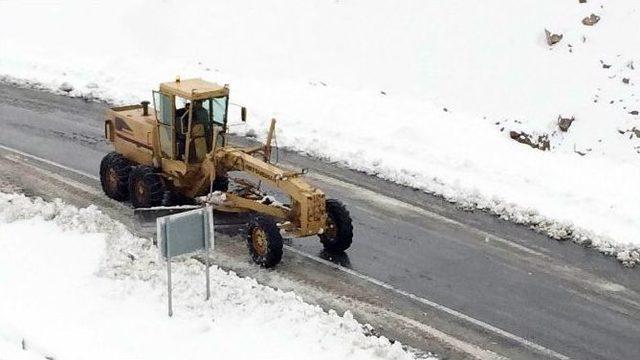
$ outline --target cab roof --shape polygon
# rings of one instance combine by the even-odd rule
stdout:
[[[174,95],[189,100],[196,100],[214,97],[227,96],[229,92],[228,86],[221,86],[216,83],[206,81],[198,78],[192,79],[186,79],[182,80],[177,77],[176,81],[161,83],[160,86],[160,92],[169,95]]]

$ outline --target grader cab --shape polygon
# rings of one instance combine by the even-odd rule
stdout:
[[[303,180],[303,172],[286,169],[270,163],[271,144],[276,122],[272,120],[266,144],[249,148],[239,147],[228,144],[228,128],[229,88],[199,79],[178,80],[161,84],[158,91],[153,91],[153,107],[146,101],[138,105],[115,107],[108,110],[105,125],[105,136],[114,145],[114,151],[106,155],[100,164],[100,176],[103,189],[108,196],[119,201],[130,200],[134,208],[149,208],[197,202],[213,207],[215,211],[233,213],[248,213],[252,215],[247,228],[247,244],[254,261],[265,267],[275,266],[282,257],[282,234],[289,237],[304,237],[318,235],[326,250],[333,252],[342,252],[350,246],[352,241],[352,222],[346,207],[339,201],[325,198],[324,193]],[[275,201],[258,186],[264,182],[287,197],[289,202]],[[242,176],[234,179],[230,188],[230,172],[239,172]],[[241,110],[242,121],[247,116],[244,106]],[[257,183],[246,178],[256,178]]]

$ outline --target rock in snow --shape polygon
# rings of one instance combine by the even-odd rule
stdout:
[[[563,36],[562,34],[554,34],[549,31],[550,30],[545,29],[545,33],[546,41],[549,46],[552,46],[556,44],[562,40]]]
[[[562,118],[561,114],[560,116],[559,114],[558,121],[558,125],[561,131],[566,132],[567,132],[569,128],[575,120],[575,117],[567,118]]]
[[[592,26],[599,22],[600,21],[600,17],[598,15],[592,14],[590,16],[586,17],[582,20],[582,23],[587,26]]]
[[[68,93],[74,90],[74,87],[68,83],[67,82],[63,82],[59,87],[58,89],[60,90]]]

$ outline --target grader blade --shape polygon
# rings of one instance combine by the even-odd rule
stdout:
[[[156,233],[156,222],[157,218],[182,212],[197,209],[201,207],[196,205],[187,205],[183,206],[162,207],[144,208],[138,208],[134,209],[134,226],[138,233],[148,237],[155,237]]]
[[[144,208],[138,208],[134,209],[134,221],[135,229],[144,236],[154,237],[156,233],[156,220],[161,217],[201,208],[201,205],[182,205],[180,206]],[[250,219],[250,213],[231,213],[218,211],[214,210],[214,223],[215,231],[232,236],[242,232]]]

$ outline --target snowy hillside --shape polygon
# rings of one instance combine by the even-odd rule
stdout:
[[[78,209],[59,202],[50,203],[0,192],[0,294],[0,359],[41,359],[45,357],[59,359],[213,359],[413,359],[397,342],[393,344],[383,337],[365,336],[365,329],[347,312],[342,316],[305,303],[293,293],[286,293],[259,285],[254,279],[242,278],[214,267],[211,276],[212,299],[204,302],[203,265],[192,259],[173,260],[174,318],[166,317],[166,268],[151,240],[133,237],[123,226],[92,208]]]
[[[149,99],[151,89],[175,76],[204,78],[230,84],[235,102],[250,107],[248,126],[234,127],[240,134],[251,129],[263,137],[269,118],[278,118],[278,144],[443,196],[466,206],[482,208],[532,226],[555,237],[589,243],[631,264],[640,259],[640,197],[635,189],[640,181],[640,1],[632,0],[586,0],[532,0],[438,1],[320,0],[151,2],[146,0],[101,3],[72,0],[52,3],[0,1],[0,72],[7,80],[39,85],[63,93],[126,103]],[[563,36],[561,42],[549,47],[545,39],[545,29]],[[558,129],[557,117],[576,118],[566,133]],[[513,141],[512,137],[528,138],[548,150],[544,151]],[[582,24],[592,13],[600,20],[591,26]],[[36,22],[38,27],[24,26]]]

